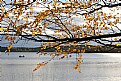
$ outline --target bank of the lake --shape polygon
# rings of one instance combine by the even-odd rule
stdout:
[[[75,47],[73,46],[61,46],[59,47],[63,50],[61,51],[67,51],[68,49],[68,48],[80,50],[83,49],[85,49],[85,53],[121,53],[121,48],[116,48],[108,46],[95,46],[89,45],[87,46],[83,45],[79,45]],[[42,48],[44,47],[35,47],[37,48],[33,47],[35,48],[29,47],[13,47],[11,50],[11,52],[37,52]],[[44,52],[52,52],[56,51],[56,48],[52,48],[44,50]],[[0,47],[0,51],[3,52],[5,52],[7,49],[7,47]]]

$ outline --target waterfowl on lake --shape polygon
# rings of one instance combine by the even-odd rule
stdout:
[[[26,57],[23,55],[19,55],[19,57]]]

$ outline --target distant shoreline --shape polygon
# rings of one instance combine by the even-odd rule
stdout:
[[[90,49],[89,46],[85,46],[81,45],[83,46],[76,46],[77,51],[78,50],[85,49],[85,53],[121,53],[121,48],[115,48],[113,49],[112,47],[108,47],[104,46],[102,48],[98,48],[95,46],[90,46]],[[26,47],[13,47],[11,50],[11,52],[38,52],[40,49],[41,48],[43,47],[30,48]],[[69,48],[73,49],[74,47],[73,46],[67,47],[69,46],[65,46],[60,48],[64,51],[68,50],[68,48]],[[49,49],[43,51],[45,52],[53,52],[57,49],[56,48],[53,48]],[[5,52],[7,49],[7,47],[0,47],[0,52]],[[72,52],[75,53],[77,52]]]

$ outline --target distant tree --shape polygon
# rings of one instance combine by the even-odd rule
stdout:
[[[41,42],[40,49],[37,54],[46,54],[44,53],[40,53],[47,49],[54,48],[56,49],[55,53],[49,55],[53,58],[48,61],[46,61],[37,65],[37,67],[32,71],[34,71],[48,63],[49,61],[53,60],[56,56],[61,59],[70,57],[71,59],[71,54],[76,51],[77,57],[76,56],[77,64],[73,67],[76,69],[80,72],[80,68],[79,67],[82,62],[82,57],[81,53],[82,53],[86,52],[84,48],[79,49],[75,49],[79,47],[77,46],[83,45],[87,46],[92,44],[96,46],[97,48],[101,49],[102,46],[109,46],[113,48],[111,49],[121,47],[120,45],[121,39],[120,40],[121,32],[121,6],[121,2],[116,0],[64,0],[15,0],[11,0],[9,3],[8,0],[0,0],[0,33],[1,35],[5,35],[5,40],[8,40],[10,43],[7,50],[9,52],[16,40],[26,40],[24,39],[32,40],[36,42]],[[62,48],[60,48],[65,46],[71,46],[66,50],[62,50]],[[88,46],[88,49],[90,49],[90,46]]]

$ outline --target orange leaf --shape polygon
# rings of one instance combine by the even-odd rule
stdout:
[[[117,39],[118,38],[114,38],[115,42]]]
[[[3,6],[2,8],[0,8],[1,11],[5,11],[4,10]]]

